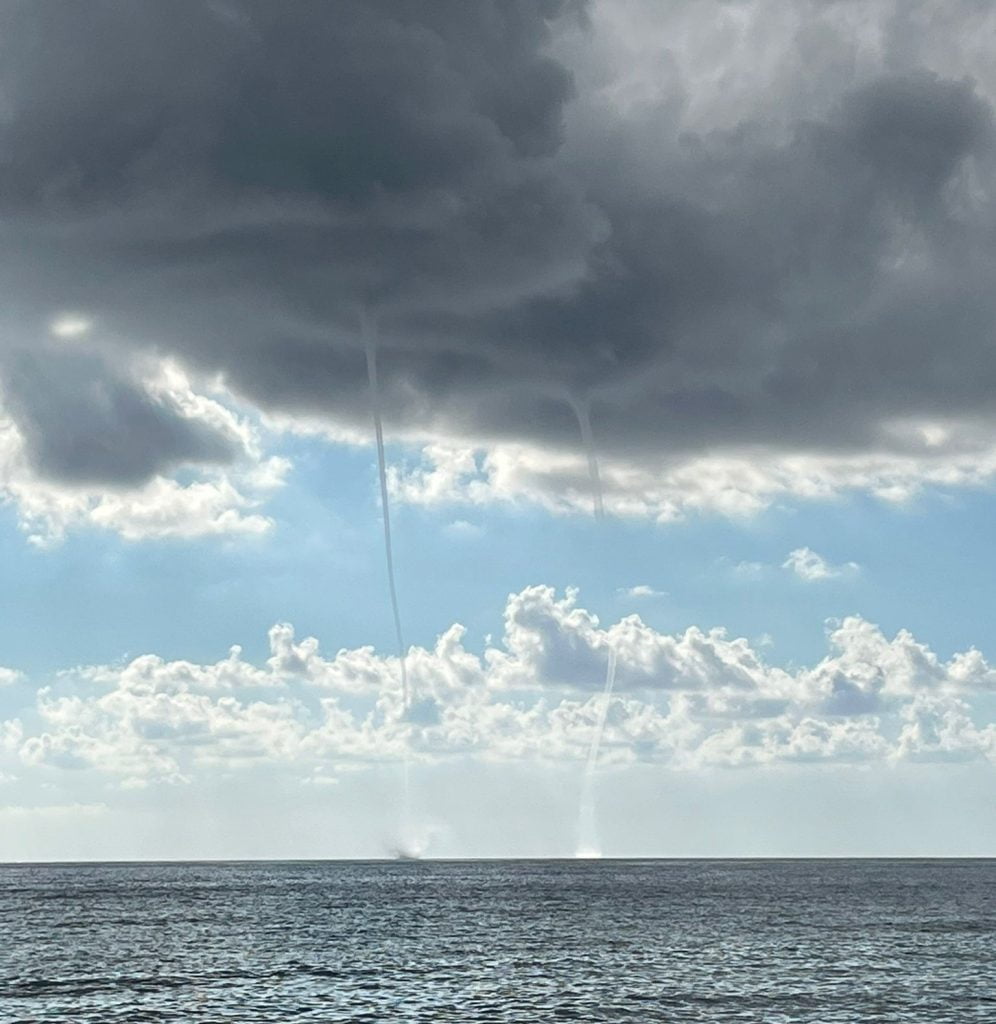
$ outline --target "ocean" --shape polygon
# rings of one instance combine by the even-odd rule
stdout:
[[[636,1021],[641,1022],[877,1022],[996,1022],[996,860],[600,861],[178,863],[0,865],[0,1022],[102,1022],[448,1022]]]

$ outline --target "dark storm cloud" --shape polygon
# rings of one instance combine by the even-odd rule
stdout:
[[[611,221],[611,233],[593,247],[587,275],[571,293],[534,296],[485,317],[440,316],[418,320],[418,329],[443,331],[453,339],[474,335],[519,385],[594,394],[600,444],[623,452],[661,447],[686,451],[708,446],[756,443],[835,450],[868,448],[882,442],[882,423],[890,417],[944,415],[965,402],[975,409],[991,408],[996,363],[989,350],[996,305],[983,277],[993,268],[991,224],[950,210],[948,193],[969,157],[991,174],[992,113],[966,83],[951,83],[923,73],[886,78],[844,94],[826,121],[794,124],[788,137],[771,144],[745,130],[683,140],[660,156],[660,180],[631,183],[623,194],[612,192],[612,180],[592,181],[589,193]],[[558,439],[569,444],[577,429],[569,409],[535,404]],[[483,387],[476,413],[492,431],[501,432],[505,392],[490,403]]]
[[[42,2],[15,6],[5,25],[4,92],[12,114],[3,128],[2,210],[14,220],[86,221],[73,228],[99,233],[102,250],[85,283],[100,294],[104,277],[123,268],[99,260],[137,258],[158,276],[173,275],[211,297],[263,286],[275,308],[354,326],[356,303],[422,304],[428,300],[487,304],[573,277],[598,226],[596,213],[582,204],[578,187],[550,170],[544,159],[557,148],[561,109],[572,88],[568,71],[538,52],[546,36],[546,20],[566,3],[406,2],[185,3],[103,2],[79,5]]]
[[[137,485],[158,473],[187,463],[227,463],[233,461],[240,449],[236,439],[182,415],[152,397],[138,384],[121,376],[103,362],[85,354],[47,349],[32,352],[22,349],[13,353],[2,365],[5,404],[19,426],[35,468],[45,477],[74,484]]]
[[[912,20],[890,17],[887,56],[873,73],[850,73],[847,59],[829,60],[812,112],[801,109],[807,68],[786,58],[779,81],[737,125],[681,127],[696,82],[680,83],[638,115],[622,114],[576,85],[576,68],[551,55],[552,39],[585,17],[581,4],[529,0],[147,3],[136,0],[74,4],[38,1],[6,5],[0,16],[0,204],[7,242],[0,260],[0,282],[11,299],[3,318],[8,346],[22,347],[56,308],[93,311],[109,359],[150,348],[225,375],[233,387],[263,407],[365,424],[364,366],[358,335],[358,308],[365,304],[380,317],[385,412],[391,424],[458,436],[577,445],[577,424],[566,398],[590,395],[600,447],[620,452],[691,452],[741,443],[793,450],[878,450],[912,443],[887,435],[890,419],[991,413],[996,363],[993,353],[992,109],[976,84],[923,67]],[[68,473],[40,439],[56,428],[8,381],[12,410],[51,472]],[[149,429],[143,467],[204,453],[203,445]],[[104,420],[79,410],[80,423],[97,432]],[[808,48],[844,45],[811,32]],[[960,23],[949,15],[944,28],[956,43]]]

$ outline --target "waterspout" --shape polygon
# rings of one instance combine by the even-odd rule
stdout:
[[[577,857],[601,857],[601,849],[598,836],[595,808],[595,774],[616,675],[617,657],[615,650],[610,648],[608,659],[605,684],[594,733],[587,756],[582,783],[579,811]]]

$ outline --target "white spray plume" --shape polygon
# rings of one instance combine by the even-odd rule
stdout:
[[[610,705],[616,674],[617,656],[614,649],[610,649],[608,659],[604,691],[593,736],[585,766],[579,810],[578,843],[576,855],[580,857],[600,857],[601,853],[595,817],[595,799],[594,786],[595,774],[608,711]]]

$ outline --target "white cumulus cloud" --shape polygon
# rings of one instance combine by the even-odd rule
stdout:
[[[317,638],[297,638],[290,624],[278,624],[269,631],[270,656],[262,665],[245,660],[236,646],[220,661],[204,664],[143,654],[122,665],[100,665],[66,670],[17,718],[0,724],[0,771],[23,773],[69,770],[108,776],[127,788],[160,783],[185,784],[258,766],[299,779],[332,783],[339,772],[403,758],[437,762],[470,757],[486,762],[517,760],[584,761],[599,719],[606,716],[601,758],[612,764],[651,762],[686,770],[782,763],[996,760],[996,726],[988,718],[996,673],[979,651],[969,650],[945,660],[904,630],[890,639],[876,625],[855,616],[833,627],[827,654],[812,666],[788,670],[772,664],[746,639],[694,626],[674,634],[656,631],[634,614],[605,625],[579,602],[578,592],[534,585],[507,598],[503,636],[476,653],[468,649],[464,627],[454,623],[431,647],[412,646],[406,657],[412,699],[407,711],[401,704],[400,660],[367,646],[323,654]],[[602,690],[609,651],[617,657],[616,690],[606,708]]]
[[[801,547],[790,552],[781,567],[791,571],[800,579],[807,582],[819,582],[853,575],[858,572],[860,567],[854,562],[833,565],[819,554],[808,547]]]
[[[622,596],[634,599],[646,599],[667,596],[665,591],[655,589],[647,584],[639,584],[626,588],[622,588],[617,592]]]
[[[0,687],[12,685],[23,678],[22,673],[16,670],[6,667],[0,666]]]

